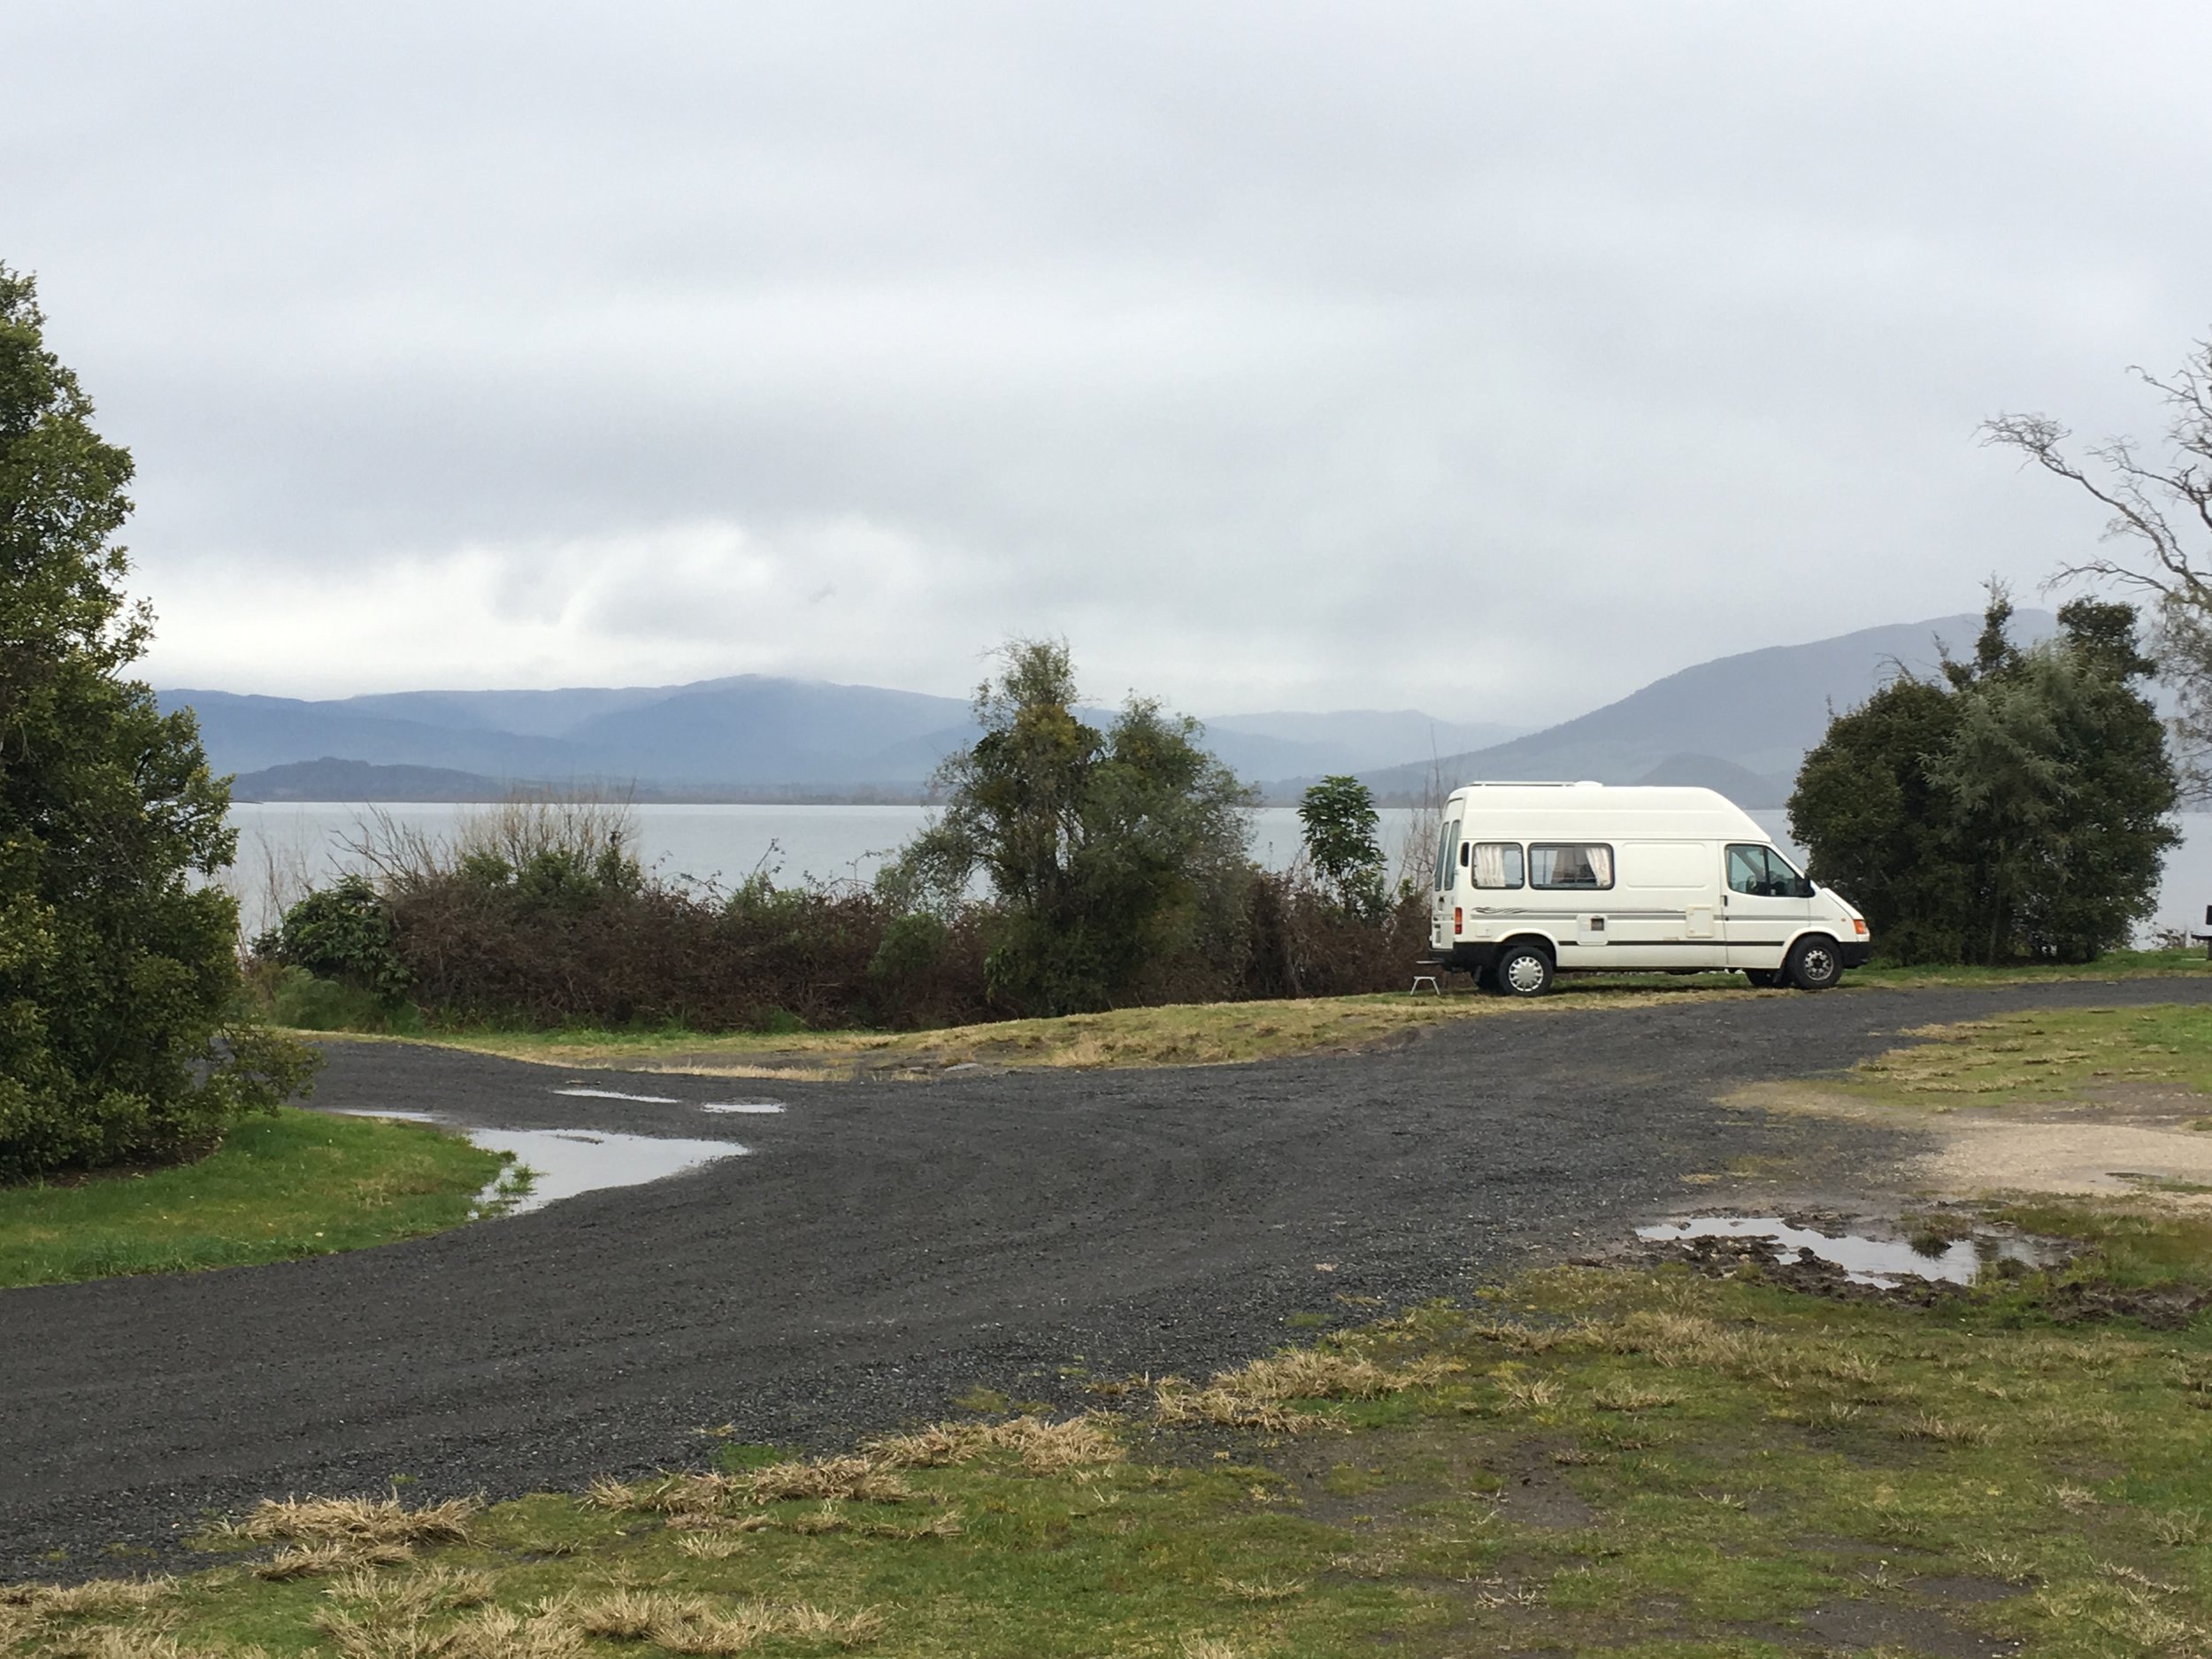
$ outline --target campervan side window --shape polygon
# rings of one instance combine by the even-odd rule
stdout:
[[[1473,844],[1472,859],[1473,883],[1476,887],[1492,889],[1517,889],[1524,886],[1524,855],[1522,847],[1514,843],[1479,842]]]
[[[1532,844],[1529,849],[1530,885],[1538,889],[1594,890],[1609,889],[1614,885],[1612,848],[1596,844]]]
[[[1447,822],[1442,827],[1436,853],[1433,886],[1439,893],[1448,891],[1454,883],[1455,870],[1455,860],[1461,820],[1455,818]]]
[[[1793,899],[1810,898],[1813,894],[1813,885],[1770,847],[1754,844],[1733,844],[1727,848],[1728,884],[1732,891],[1750,895]]]

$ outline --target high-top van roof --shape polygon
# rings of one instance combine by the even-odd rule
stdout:
[[[1701,787],[1656,786],[1609,786],[1591,782],[1559,783],[1472,783],[1455,790],[1448,800],[1447,817],[1459,813],[1463,839],[1479,840],[1492,833],[1501,840],[1586,839],[1695,839],[1772,843],[1770,834],[1746,812],[1717,791]]]

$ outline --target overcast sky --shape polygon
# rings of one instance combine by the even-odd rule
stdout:
[[[319,696],[399,687],[656,683],[759,671],[962,694],[1009,634],[1064,633],[1094,695],[1141,687],[1195,712],[1415,705],[1446,717],[1548,723],[1709,656],[1973,608],[1992,572],[2032,589],[2098,532],[2087,506],[1976,442],[1982,417],[2042,408],[2094,435],[2161,424],[2124,367],[2171,368],[2212,326],[2211,6],[2184,4],[136,4],[11,0],[0,57],[0,262],[37,273],[50,338],[139,462],[134,580],[159,612],[155,682]]]

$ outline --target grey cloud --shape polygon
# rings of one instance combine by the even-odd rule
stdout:
[[[1992,570],[2031,585],[2095,534],[2094,518],[1974,444],[1974,423],[2002,407],[2047,406],[2093,432],[2151,425],[2118,370],[2175,358],[2207,326],[2212,231],[2185,211],[2212,154],[2198,81],[2212,18],[2182,6],[1558,4],[542,8],[32,5],[0,64],[0,135],[15,158],[0,258],[40,272],[55,338],[141,460],[141,579],[167,619],[153,666],[167,680],[311,693],[411,685],[466,642],[445,681],[486,685],[771,668],[958,693],[1002,632],[1066,632],[1095,685],[1141,685],[1195,707],[1420,704],[1448,717],[1542,719],[1709,655],[1963,608]],[[715,562],[720,545],[777,549],[772,600]],[[841,565],[835,525],[871,526],[877,581]],[[407,630],[407,610],[442,600],[481,620]]]

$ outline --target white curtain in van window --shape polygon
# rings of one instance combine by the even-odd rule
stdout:
[[[1503,888],[1518,883],[1508,879],[1506,857],[1507,848],[1500,843],[1477,843],[1474,849],[1474,864],[1476,886],[1485,888]]]
[[[1605,846],[1590,846],[1585,849],[1597,887],[1609,888],[1613,881],[1612,856],[1611,849]]]

